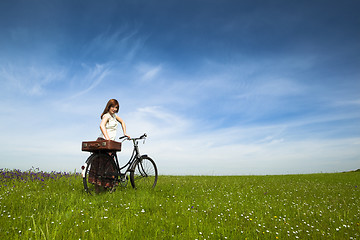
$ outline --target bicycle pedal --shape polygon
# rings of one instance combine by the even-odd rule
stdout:
[[[120,179],[121,182],[126,182],[128,179],[128,177],[123,177],[121,178]]]

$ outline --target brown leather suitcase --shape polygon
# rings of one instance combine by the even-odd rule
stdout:
[[[82,151],[94,152],[95,151],[121,151],[121,142],[118,142],[110,140],[100,140],[96,141],[86,141],[82,142]]]

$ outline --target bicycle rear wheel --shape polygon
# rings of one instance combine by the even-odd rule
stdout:
[[[131,170],[130,174],[130,178],[131,184],[133,188],[154,188],[156,185],[158,177],[158,173],[157,168],[155,163],[150,157],[146,156],[142,156],[137,161],[134,166]]]
[[[118,178],[116,165],[112,157],[106,153],[95,153],[90,156],[87,162],[87,166],[85,171],[85,175],[83,179],[83,183],[85,191],[89,193],[98,192],[101,190],[108,188],[112,188],[117,181]]]

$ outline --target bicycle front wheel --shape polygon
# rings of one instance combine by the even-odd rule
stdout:
[[[158,177],[158,173],[157,168],[155,163],[150,157],[146,156],[141,156],[137,161],[134,166],[131,170],[130,175],[130,179],[132,187],[137,189],[142,188],[154,188],[156,185]]]
[[[89,193],[98,192],[107,188],[112,188],[116,182],[118,178],[116,169],[117,169],[114,161],[112,157],[107,154],[99,153],[101,154],[94,154],[89,158],[85,172],[85,175],[83,179],[83,183],[85,191]]]

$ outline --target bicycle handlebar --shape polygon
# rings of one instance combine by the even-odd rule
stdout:
[[[137,138],[129,138],[126,136],[119,137],[120,140],[123,140],[121,139],[128,140],[139,140],[144,139],[148,136],[147,135],[145,132],[144,134]],[[125,138],[126,138],[128,139],[124,139]]]

